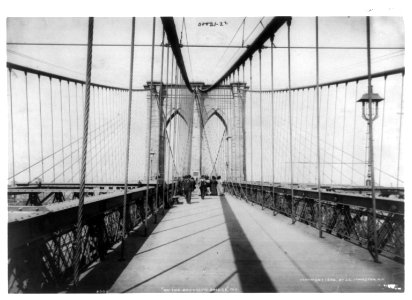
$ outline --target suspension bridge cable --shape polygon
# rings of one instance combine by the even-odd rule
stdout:
[[[343,151],[344,154],[350,157],[355,159],[357,161],[362,164],[364,164],[364,160],[360,159],[355,156],[353,156],[349,153],[341,149],[337,148],[338,149],[334,148],[337,150],[341,152]],[[380,171],[387,176],[393,178],[393,179],[397,179],[398,178],[382,170],[377,169],[379,168],[374,168],[379,171]],[[325,150],[325,153],[332,157],[338,158],[336,157],[334,153],[332,156],[332,153]],[[352,165],[355,163],[353,162],[343,162],[343,164],[348,165]],[[331,147],[333,146],[325,141],[325,145]],[[363,175],[363,173],[361,173],[355,169],[354,170],[355,172],[361,175]],[[335,165],[337,163],[332,162],[331,165]],[[350,179],[348,176],[344,175],[346,178]],[[284,121],[285,126],[286,125],[286,121]],[[404,182],[403,181],[399,179],[400,182]],[[305,137],[304,137],[304,139],[309,139]],[[335,170],[337,170],[336,168],[335,166]],[[325,164],[327,163],[322,163]]]
[[[69,129],[70,145],[71,154],[70,158],[71,166],[71,173],[73,176],[73,159],[72,142],[72,130],[71,125],[72,121],[71,114],[71,104],[70,89],[70,85],[68,81],[67,83],[68,101],[69,110],[68,108],[69,121]]]
[[[403,102],[404,78],[404,74],[402,75],[401,94],[401,101],[400,108],[401,108],[399,120],[399,131],[398,146],[397,165],[397,188],[399,187],[399,183],[400,165],[401,147],[401,139],[402,127],[403,109]]]
[[[116,137],[117,136],[116,132],[117,132],[115,126],[112,126],[109,130],[108,132],[101,131],[98,136],[98,137],[103,135],[107,133],[112,138]],[[121,119],[119,118],[118,118],[114,121],[111,122],[115,125],[121,125],[120,124]],[[86,175],[90,175],[95,168],[91,166],[86,173]],[[75,178],[75,175],[78,175],[81,171],[81,169],[80,169],[72,176],[71,180]],[[75,162],[76,164],[80,162],[82,158],[82,157],[79,156]],[[56,178],[56,179],[63,175],[62,174],[61,172]],[[96,149],[96,145],[95,145],[90,148],[95,149]],[[44,172],[46,173],[52,168],[50,167],[49,169]],[[112,182],[116,181],[114,177],[112,181]],[[57,166],[61,161],[61,159],[58,163],[57,161]],[[100,152],[101,151],[104,149],[100,148]],[[106,127],[108,127],[109,123],[108,123]],[[77,151],[75,148],[74,152]],[[79,138],[82,139],[82,138],[83,137]],[[109,146],[110,145],[106,146],[109,147]]]
[[[254,94],[250,93],[250,118],[250,164],[251,168],[250,172],[250,181],[253,182],[253,114],[252,110],[253,106],[252,104],[253,100],[253,95]],[[252,65],[253,56],[251,56],[250,59],[250,88],[253,89]]]
[[[163,154],[163,166],[162,168],[163,174],[161,174],[162,178],[162,196],[163,212],[164,214],[165,206],[165,193],[166,171],[166,154],[167,156],[166,147],[166,143],[165,139],[166,131],[167,111],[168,113],[167,106],[168,102],[167,101],[167,95],[164,99],[163,96],[163,68],[164,46],[164,39],[165,33],[163,29],[162,44],[163,44],[162,51],[162,56],[161,77],[161,86],[162,90],[161,91],[160,96],[165,107],[166,114],[164,114],[164,110],[163,109],[163,104],[162,107],[163,115],[164,115],[163,120],[163,126],[161,129],[163,137],[162,143],[161,143]],[[167,47],[166,75],[167,77],[168,75],[169,53],[169,52]],[[167,85],[166,87],[166,93],[167,91]]]
[[[190,82],[187,75],[185,66],[184,62],[180,48],[180,44],[176,31],[176,27],[174,22],[173,17],[161,17],[161,20],[169,42],[171,46],[174,55],[176,59],[176,65],[178,65],[182,75],[184,81],[189,91],[192,93],[194,92],[190,84]],[[152,47],[154,50],[154,45],[152,42]]]
[[[261,48],[266,41],[274,33],[286,22],[292,18],[288,17],[274,17],[268,24],[251,45],[247,49],[227,71],[227,72],[222,75],[214,84],[209,87],[205,89],[201,89],[202,92],[207,92],[214,89],[219,86],[219,84],[237,69],[244,62],[252,56],[254,52]]]
[[[10,95],[9,100],[10,98],[10,119],[11,139],[12,159],[12,174],[13,181],[12,183],[14,187],[15,183],[15,160],[14,141],[14,124],[13,105],[12,78],[11,74],[11,70],[9,67],[8,71],[9,75],[9,90]]]
[[[129,85],[129,94],[127,116],[126,146],[125,153],[125,164],[124,187],[123,207],[122,226],[121,248],[120,259],[124,261],[124,255],[126,232],[126,207],[127,203],[128,183],[129,163],[130,143],[131,119],[132,99],[133,77],[134,55],[134,51],[135,29],[135,17],[133,17],[132,20],[131,46],[130,52]]]
[[[352,164],[351,181],[352,185],[353,183],[353,179],[354,171],[353,173],[354,167],[355,151],[355,147],[356,131],[357,133],[356,127],[357,111],[357,107],[355,104],[354,121],[353,139],[352,156]],[[355,99],[359,98],[358,97],[358,81],[356,82],[355,95]],[[325,138],[325,142],[326,144],[326,140]]]
[[[25,73],[25,89],[26,109],[26,122],[27,138],[27,142],[28,160],[28,164],[31,165],[30,145],[30,131],[29,118],[30,120],[29,113],[29,105],[28,94],[28,90],[27,73]],[[28,180],[30,183],[31,179],[31,171],[30,167],[29,168],[28,171],[28,176],[29,176]]]
[[[323,155],[325,161],[326,154],[325,156],[326,148],[326,143],[328,128],[329,128],[328,124],[329,110],[330,88],[328,85],[327,89],[326,104],[325,125],[325,129],[324,140],[324,150]],[[325,175],[325,165],[324,163],[322,170],[322,174]]]
[[[291,214],[292,220],[292,225],[296,222],[295,218],[294,205],[294,190],[293,183],[294,185],[293,174],[293,155],[292,142],[293,144],[292,137],[293,136],[292,129],[292,110],[291,87],[291,57],[290,48],[288,48],[288,87],[289,109],[289,128],[290,150],[290,178],[291,200],[291,204],[292,210]],[[287,33],[288,42],[288,46],[290,46],[290,31],[291,21],[290,18],[287,22],[288,34]]]
[[[223,57],[224,57],[227,52],[227,50],[231,47],[229,47],[232,43],[238,32],[242,26],[243,24],[243,34],[244,36],[244,25],[246,17],[245,17],[240,24],[232,38],[227,47],[225,47],[225,51],[224,52],[217,61],[216,65],[215,63],[215,69],[221,61]],[[242,47],[243,45],[243,37],[242,38]]]
[[[345,140],[346,119],[346,112],[347,94],[347,86],[348,84],[346,82],[345,86],[344,99],[343,118],[342,138],[342,142],[341,149],[343,149],[344,148]],[[342,184],[342,180],[343,164],[341,164],[340,177],[341,184]],[[343,151],[341,154],[341,162],[343,162]]]
[[[43,141],[43,137],[42,114],[42,101],[40,76],[38,74],[38,83],[39,95],[38,93],[39,99],[39,107],[40,125],[40,135],[41,153],[41,158],[42,162],[41,167],[43,173],[44,171],[44,165],[43,160],[44,160]],[[44,182],[44,176],[42,176],[42,182]]]
[[[193,69],[192,70],[192,65],[190,53],[190,47],[187,47],[187,50],[189,59],[189,63],[192,77],[194,76]],[[189,44],[187,30],[185,19],[183,16],[183,24],[185,32],[186,42],[187,46]],[[192,79],[194,79],[193,77]],[[163,47],[162,48],[163,50]]]
[[[92,67],[92,54],[93,32],[94,21],[93,17],[89,17],[88,28],[88,39],[87,58],[86,81],[86,95],[85,99],[84,120],[83,147],[81,176],[79,196],[78,215],[76,229],[76,242],[74,262],[74,285],[78,287],[79,277],[80,260],[81,250],[81,245],[82,223],[83,212],[84,196],[85,186],[86,164],[87,146],[89,118],[90,94],[91,71]]]
[[[260,93],[259,96],[259,107],[260,111],[259,116],[260,136],[260,173],[261,193],[262,200],[261,204],[262,210],[263,208],[263,202],[264,198],[263,191],[263,139],[262,120],[263,116],[262,115],[262,93]],[[261,54],[261,50],[260,48],[258,52],[259,54],[259,90],[262,90],[262,75]]]
[[[158,109],[161,114],[159,121],[159,143],[158,152],[159,152],[157,161],[156,180],[155,200],[154,203],[154,223],[157,224],[158,201],[159,187],[159,177],[164,178],[164,170],[161,169],[160,165],[163,164],[162,169],[164,166],[164,151],[162,154],[162,147],[161,147],[164,142],[164,136],[161,136],[163,131],[163,127],[166,121],[166,117],[164,113],[163,106],[163,74],[164,52],[164,47],[162,47],[161,54],[161,64],[160,77],[161,75],[160,81],[159,94],[155,95],[156,101],[158,105]],[[164,30],[162,30],[162,44],[164,44],[164,40],[165,34]],[[163,161],[160,160],[163,159]]]
[[[333,144],[332,149],[333,147],[332,158],[332,163],[334,162],[333,158],[334,158],[335,145],[335,141],[336,125],[336,117],[337,107],[338,89],[338,85],[336,85],[335,88],[335,93],[334,110],[333,127]],[[331,176],[332,180],[331,184],[333,184],[333,168],[331,171]]]
[[[165,143],[165,147],[164,151],[165,155],[165,165],[167,169],[167,177],[168,183],[167,187],[166,200],[168,204],[169,202],[169,192],[170,172],[170,155],[168,151],[167,152],[167,147],[168,145],[170,149],[170,143],[168,139]],[[169,107],[168,109],[169,103],[169,46],[167,49],[166,76],[166,95],[165,99],[166,103],[166,116],[169,116]],[[164,127],[164,134],[166,137],[167,133],[167,125],[165,122]],[[166,175],[164,179],[164,183],[163,192],[165,189]],[[165,170],[165,175],[166,173],[166,168]]]
[[[101,115],[102,117],[101,108],[102,107],[99,103],[101,98],[100,89],[98,86],[97,91],[96,108],[96,112],[98,116],[97,123],[98,126],[100,126],[101,122]],[[102,181],[103,171],[103,165],[104,164],[100,163],[100,169],[99,178],[100,182]],[[99,141],[99,148],[102,148],[102,138],[100,138]],[[102,158],[103,157],[100,157],[100,161],[103,161]],[[103,137],[104,139],[104,134]]]
[[[320,165],[320,106],[319,83],[319,48],[318,50],[319,42],[319,32],[318,17],[316,17],[316,45],[317,49],[316,50],[316,74],[317,94],[316,107],[317,111],[316,115],[317,115],[317,168],[317,174],[318,204],[318,218],[319,236],[321,239],[322,235],[322,217],[321,194],[321,188]]]
[[[146,191],[146,195],[144,205],[144,225],[145,235],[147,235],[147,211],[149,199],[149,186],[151,166],[150,167],[151,153],[151,136],[152,112],[153,90],[153,83],[154,61],[154,51],[155,33],[156,19],[154,16],[153,21],[152,37],[151,70],[151,78],[150,91],[149,116],[148,129],[147,148],[148,146],[147,153],[147,158]]]
[[[383,168],[382,167],[382,160],[383,144],[384,128],[385,110],[385,105],[387,101],[385,101],[383,102],[382,115],[382,125],[381,129],[380,148],[380,156],[379,169]],[[387,78],[385,75],[384,80],[384,90],[383,99],[386,99],[386,90]],[[381,178],[382,172],[379,172],[379,185],[381,185]],[[356,98],[357,100],[357,97]]]

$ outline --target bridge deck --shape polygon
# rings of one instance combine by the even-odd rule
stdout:
[[[382,264],[375,264],[366,250],[332,236],[325,234],[325,238],[320,240],[315,229],[300,223],[292,225],[289,219],[281,215],[273,216],[270,211],[261,209],[227,195],[223,197],[207,197],[202,201],[196,192],[190,205],[184,203],[169,210],[157,225],[150,225],[151,233],[148,238],[144,238],[139,230],[131,235],[127,240],[125,261],[119,262],[119,248],[109,254],[104,262],[95,265],[81,277],[79,291],[84,292],[208,292],[212,291],[237,292],[360,292],[395,291],[399,288],[403,289],[404,266],[381,257]]]

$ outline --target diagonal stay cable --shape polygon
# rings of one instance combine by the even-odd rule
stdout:
[[[221,142],[220,140],[219,148],[217,153],[216,158],[213,165],[212,170],[211,174],[212,173],[214,172],[212,171],[215,171],[216,162],[217,162],[220,152],[220,151],[222,147],[222,142],[223,142],[226,131],[226,129],[224,129],[224,131],[222,135]]]

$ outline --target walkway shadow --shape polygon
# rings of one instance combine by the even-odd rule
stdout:
[[[102,263],[99,263],[80,280],[79,285],[76,289],[73,288],[68,290],[69,293],[104,293],[108,291],[118,278],[142,246],[164,217],[160,212],[158,216],[157,224],[154,223],[154,218],[150,217],[148,220],[147,236],[144,236],[144,227],[142,226],[138,227],[134,232],[130,233],[126,240],[124,256],[124,260],[119,261],[120,255],[120,246],[107,255]],[[168,211],[164,214],[166,215]]]
[[[244,232],[226,199],[225,196],[220,196],[220,199],[224,214],[230,241],[235,260],[237,271],[243,292],[277,292],[277,290],[263,267],[261,262]]]

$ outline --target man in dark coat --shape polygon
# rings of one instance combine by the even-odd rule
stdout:
[[[210,187],[211,195],[213,196],[217,196],[217,181],[215,176],[212,176],[212,178],[210,182]]]
[[[186,201],[189,205],[191,202],[191,195],[193,190],[193,186],[192,179],[191,181],[190,175],[186,175],[184,178],[182,185],[184,196],[185,194]]]
[[[206,194],[207,188],[207,183],[204,176],[202,175],[200,179],[200,183],[199,186],[200,184],[201,199],[205,199],[204,198]]]

